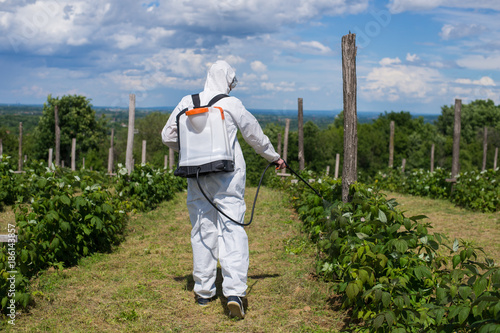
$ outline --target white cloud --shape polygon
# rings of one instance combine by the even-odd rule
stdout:
[[[496,85],[493,79],[489,78],[491,77],[484,76],[478,80],[474,80],[461,78],[455,80],[454,82],[462,84],[471,85],[490,86],[496,86]]]
[[[488,56],[480,55],[470,55],[457,60],[457,64],[462,67],[470,69],[483,70],[500,70],[500,54],[496,53]]]
[[[253,61],[250,65],[253,71],[258,72],[266,72],[267,70],[267,66],[260,61],[259,61],[255,60],[257,61]]]
[[[389,58],[387,57],[380,60],[379,64],[382,66],[389,66],[402,63],[400,62],[402,61],[398,58],[400,57],[393,58]]]
[[[469,36],[477,35],[485,31],[487,27],[477,24],[459,24],[455,25],[449,24],[445,24],[442,28],[439,34],[443,40],[457,39]]]
[[[402,99],[423,99],[427,100],[431,98],[433,93],[440,89],[440,82],[443,81],[440,73],[434,69],[430,68],[413,66],[399,65],[390,67],[386,66],[373,68],[365,78],[365,84],[360,84],[363,95],[370,100],[381,100],[396,101]]]
[[[299,46],[304,47],[311,51],[310,52],[310,53],[314,53],[325,54],[330,53],[332,50],[328,47],[317,41],[310,41],[308,42],[301,42]]]
[[[388,7],[392,13],[399,13],[407,11],[418,11],[431,10],[438,7],[460,8],[479,9],[485,9],[500,10],[500,2],[496,0],[478,0],[474,1],[466,0],[390,0]]]
[[[413,54],[407,53],[406,60],[409,62],[414,62],[418,60],[420,60],[420,58],[415,54],[411,55]]]
[[[128,34],[116,34],[112,37],[115,39],[117,47],[122,50],[139,44],[142,42],[142,39]]]
[[[283,81],[277,84],[269,82],[262,82],[260,87],[268,91],[287,92],[291,92],[296,91],[295,84],[295,82],[287,82]]]
[[[444,0],[391,0],[388,5],[389,10],[393,13],[400,13],[406,11],[412,11],[427,10],[435,8],[439,6]]]

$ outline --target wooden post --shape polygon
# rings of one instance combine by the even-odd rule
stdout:
[[[114,159],[114,129],[111,130],[110,146],[108,156],[108,174],[112,174],[113,173]]]
[[[0,159],[2,159],[3,151],[3,146],[2,139],[0,139]]]
[[[146,164],[146,140],[143,140],[142,143],[142,155],[141,164]]]
[[[357,94],[356,63],[356,35],[350,33],[342,37],[342,61],[343,83],[344,124],[344,158],[342,180],[342,200],[345,204],[350,201],[349,192],[350,185],[357,181],[357,104],[356,106]]]
[[[282,153],[281,147],[282,145],[282,137],[281,133],[278,133],[278,137],[277,152],[281,157]]]
[[[49,148],[48,163],[48,167],[50,168],[52,166],[53,162],[53,148]]]
[[[71,158],[71,170],[74,171],[76,170],[76,138],[72,138]]]
[[[85,159],[83,156],[82,161],[82,169],[85,169]]]
[[[493,168],[495,171],[497,167],[498,153],[498,147],[495,148],[494,160],[494,164]]]
[[[113,170],[113,149],[111,146],[108,151],[108,174],[112,174]]]
[[[303,146],[303,143],[304,138],[303,127],[303,100],[302,98],[298,98],[298,151],[299,167],[299,171],[301,171],[305,169],[304,144]]]
[[[407,160],[403,158],[402,161],[402,165],[401,170],[403,174],[405,171],[406,161]]]
[[[487,135],[488,130],[486,126],[484,128],[483,145],[483,158],[482,171],[486,170],[487,154],[487,146],[488,142],[487,138],[488,134]]]
[[[336,176],[333,178],[338,179],[339,171],[340,159],[340,155],[338,152],[336,155],[335,172],[334,176]]]
[[[61,160],[61,167],[64,168],[65,166],[64,160]]]
[[[175,157],[174,150],[171,148],[169,148],[169,167],[170,169],[174,169],[175,165]]]
[[[452,167],[452,179],[454,179],[458,176],[459,172],[459,162],[460,142],[461,120],[461,99],[455,99],[455,103],[454,126],[453,146]]]
[[[389,168],[392,168],[393,167],[394,155],[394,139],[395,125],[394,121],[391,121],[390,124],[390,133],[389,152],[389,165],[388,163]]]
[[[431,159],[430,172],[434,172],[434,160],[435,148],[435,144],[432,144],[431,149]]]
[[[287,159],[288,147],[288,139],[290,123],[290,119],[287,118],[286,121],[285,132],[284,143],[283,154],[283,158],[286,162]],[[281,172],[282,173],[284,174],[286,171],[286,169],[282,169]]]
[[[326,176],[328,176],[330,171],[330,165],[327,165],[326,170]]]
[[[168,155],[164,155],[164,169],[167,169],[168,167]]]
[[[22,122],[20,122],[19,125],[19,146],[18,165],[18,171],[22,171],[23,162],[22,157],[22,147],[23,133],[23,129]]]
[[[135,94],[129,94],[129,112],[128,133],[126,153],[126,166],[129,176],[132,171],[133,167],[133,142],[134,138],[135,116]]]
[[[55,105],[54,110],[55,130],[55,166],[60,166],[60,129],[59,122],[58,107],[59,106]]]

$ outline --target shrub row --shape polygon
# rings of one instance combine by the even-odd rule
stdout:
[[[2,243],[0,247],[0,281],[1,309],[4,314],[9,312],[8,306],[13,298],[17,308],[26,307],[30,302],[29,279],[48,267],[62,268],[76,264],[80,258],[96,252],[108,252],[123,239],[128,213],[135,210],[146,211],[154,208],[162,201],[171,199],[176,191],[183,190],[186,185],[185,180],[174,177],[171,171],[153,169],[150,165],[135,166],[135,170],[129,176],[126,170],[120,169],[119,176],[113,179],[101,173],[85,170],[74,173],[57,168],[27,168],[26,174],[15,174],[10,171],[3,171],[8,167],[7,162],[1,170],[2,183],[14,192],[16,196],[3,201],[8,204],[15,200],[16,226],[9,226],[9,232],[16,231],[17,243]],[[15,280],[15,297],[10,293]]]
[[[460,206],[474,211],[493,212],[500,210],[500,186],[497,185],[500,181],[500,173],[499,169],[491,169],[483,171],[472,171],[461,173],[456,178],[457,182],[453,185],[445,180],[452,178],[450,173],[438,168],[434,172],[419,170],[411,172],[402,173],[400,169],[394,169],[385,173],[380,172],[375,176],[374,181],[376,186],[381,189],[421,196],[447,199]]]
[[[317,244],[318,252],[316,270],[323,278],[335,282],[334,289],[343,308],[351,312],[351,320],[344,330],[357,332],[500,332],[500,269],[489,259],[480,259],[482,250],[465,241],[455,240],[450,247],[444,235],[429,232],[431,225],[422,221],[426,216],[408,217],[398,210],[396,201],[387,199],[384,195],[360,183],[353,185],[349,191],[353,199],[349,204],[340,202],[341,181],[323,177],[313,185],[332,203],[325,201],[315,195],[301,183],[282,182],[280,186],[285,188],[291,195],[292,201],[302,220],[304,229]]]

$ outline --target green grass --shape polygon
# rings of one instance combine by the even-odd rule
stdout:
[[[30,332],[36,331],[59,332],[298,332],[337,332],[345,315],[332,309],[328,284],[317,280],[312,273],[315,249],[300,232],[300,223],[295,212],[289,209],[280,192],[262,188],[260,193],[253,224],[246,228],[249,237],[250,259],[247,317],[243,320],[236,320],[228,317],[226,301],[222,295],[220,269],[217,282],[219,298],[205,309],[195,305],[192,276],[192,258],[190,242],[190,224],[185,203],[186,194],[182,193],[152,212],[132,216],[126,240],[112,254],[96,254],[80,261],[78,266],[61,271],[49,270],[32,281],[32,291],[36,294],[34,306],[17,317],[15,331]],[[246,196],[252,201],[256,189],[249,188]]]

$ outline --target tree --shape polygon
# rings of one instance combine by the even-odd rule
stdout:
[[[93,157],[85,167],[102,167],[106,163],[95,163],[97,153],[101,160],[107,158],[107,149],[101,149],[103,145],[106,135],[106,120],[104,116],[97,119],[89,99],[84,96],[78,95],[71,95],[54,98],[50,94],[43,108],[43,114],[35,130],[35,136],[38,140],[35,144],[35,149],[33,153],[36,159],[46,159],[48,155],[48,149],[55,147],[55,125],[54,110],[56,105],[58,106],[59,124],[61,131],[60,151],[61,161],[65,160],[65,165],[70,165],[71,159],[71,151],[72,139],[76,137],[76,142],[77,162],[88,153]],[[96,165],[91,164],[93,160]]]

